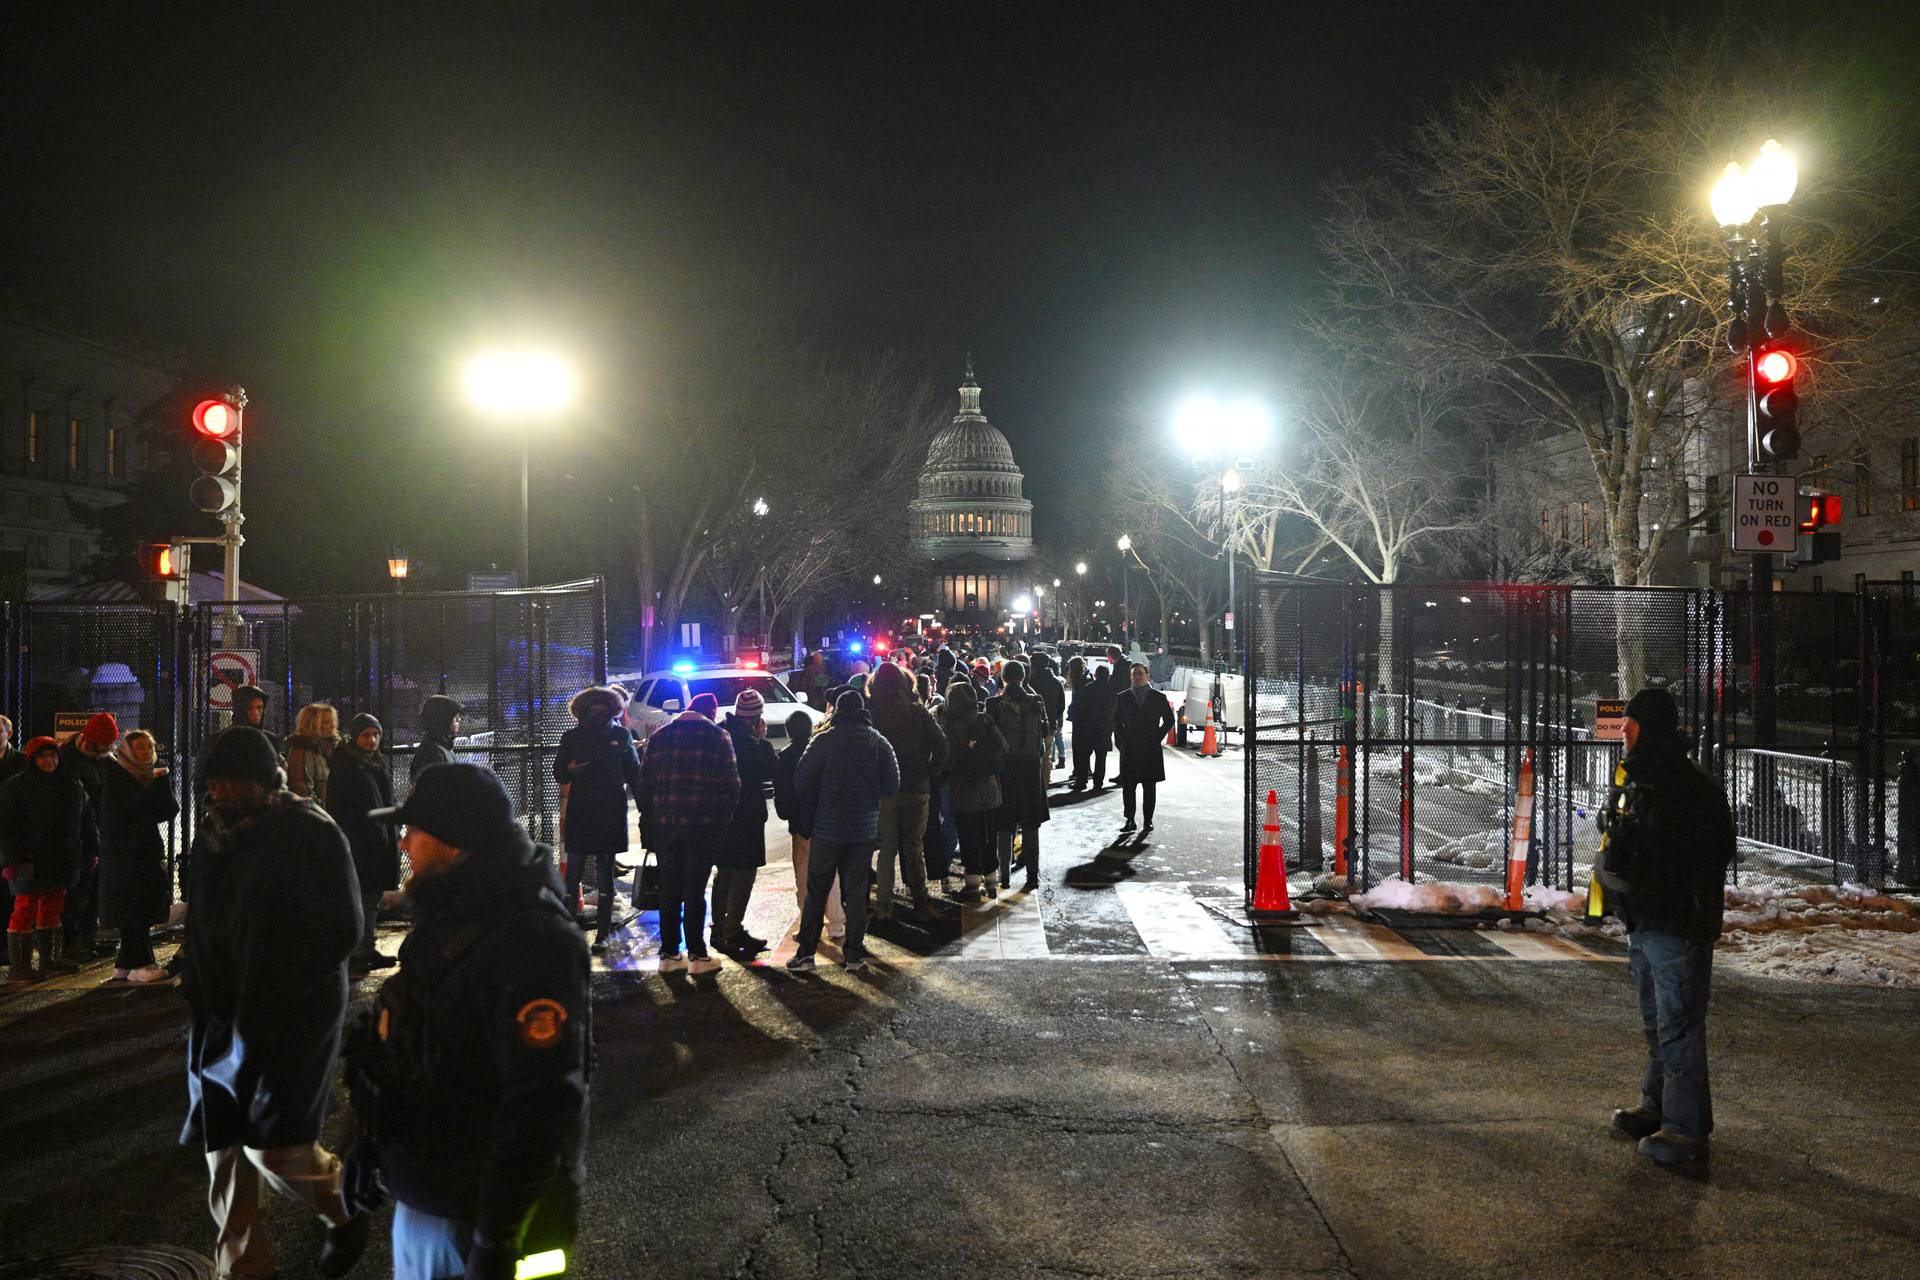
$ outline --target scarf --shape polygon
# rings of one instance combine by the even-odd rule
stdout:
[[[336,753],[343,752],[366,767],[374,769],[384,769],[384,762],[378,750],[367,751],[360,748],[354,740],[342,739],[335,749]]]
[[[297,796],[285,789],[268,792],[228,809],[209,805],[198,829],[211,851],[217,854],[225,854],[237,847],[246,831],[264,819],[289,806],[312,806],[312,802]]]
[[[118,764],[137,782],[144,786],[152,782],[156,764],[142,764],[132,756],[127,739],[122,739],[116,744],[111,758]]]

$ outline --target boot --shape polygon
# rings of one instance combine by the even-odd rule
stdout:
[[[31,983],[35,977],[33,966],[33,934],[27,931],[10,931],[7,935],[9,970],[9,982],[16,984]]]
[[[1022,889],[1027,892],[1033,892],[1039,888],[1038,871],[1038,851],[1034,850],[1026,855],[1025,864],[1026,875]]]
[[[1709,1157],[1708,1139],[1701,1137],[1682,1136],[1663,1129],[1640,1140],[1637,1150],[1642,1155],[1650,1158],[1663,1167],[1676,1168],[1706,1163]]]
[[[33,932],[34,943],[41,960],[40,976],[48,977],[61,973],[75,973],[81,966],[77,963],[61,957],[61,935],[58,927],[37,929]]]
[[[1629,1108],[1618,1109],[1613,1112],[1610,1127],[1611,1136],[1637,1141],[1659,1132],[1662,1122],[1660,1115],[1642,1104]]]
[[[1011,841],[999,844],[999,859],[998,882],[1000,888],[1004,890],[1011,887]]]

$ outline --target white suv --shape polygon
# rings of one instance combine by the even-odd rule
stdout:
[[[805,713],[817,728],[826,717],[803,704],[777,676],[756,666],[697,667],[683,663],[670,670],[614,677],[631,695],[624,720],[641,741],[689,707],[693,698],[706,692],[716,696],[721,717],[733,710],[738,697],[750,688],[763,698],[768,740],[785,742],[785,722],[796,710]]]

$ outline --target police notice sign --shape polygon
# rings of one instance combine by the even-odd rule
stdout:
[[[1742,475],[1735,478],[1732,508],[1732,549],[1737,552],[1773,552],[1790,553],[1795,550],[1797,530],[1797,486],[1792,476]]]

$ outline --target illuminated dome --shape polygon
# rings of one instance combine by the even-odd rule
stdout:
[[[1016,566],[1033,554],[1032,504],[1022,494],[1023,477],[1006,438],[979,409],[981,392],[969,357],[957,415],[932,441],[911,510],[912,541],[917,554],[933,564],[936,605],[952,614],[989,614],[1001,611],[1028,586]]]

